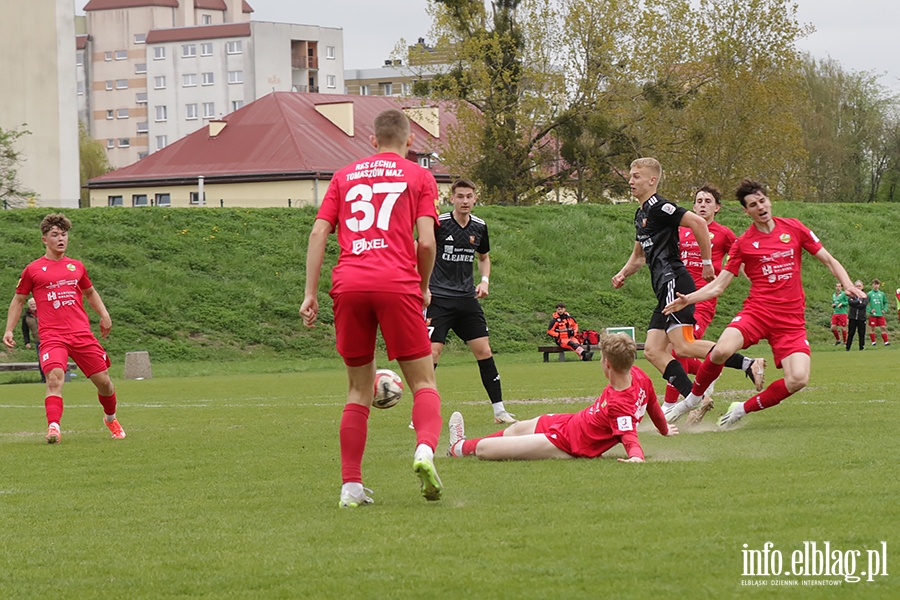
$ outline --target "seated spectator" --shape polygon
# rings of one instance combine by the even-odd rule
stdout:
[[[574,318],[566,312],[565,303],[559,302],[556,307],[556,311],[553,315],[548,328],[547,332],[554,340],[559,347],[569,348],[576,352],[583,361],[590,361],[595,353],[588,350],[577,341],[576,336],[578,332],[578,325]]]

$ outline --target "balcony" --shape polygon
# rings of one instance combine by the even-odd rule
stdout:
[[[292,69],[307,69],[318,70],[318,56],[304,56],[292,56]]]

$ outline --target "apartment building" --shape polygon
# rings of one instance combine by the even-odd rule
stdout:
[[[118,168],[132,163],[271,91],[307,91],[318,89],[325,94],[343,92],[343,50],[341,29],[277,23],[250,22],[252,7],[244,0],[90,0],[84,8],[87,18],[84,100],[91,136],[105,144],[111,164]],[[320,49],[327,55],[320,69]]]

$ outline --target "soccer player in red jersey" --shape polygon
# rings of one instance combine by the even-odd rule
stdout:
[[[375,135],[369,138],[379,153],[346,166],[333,176],[310,235],[307,257],[305,295],[299,312],[306,327],[314,326],[318,313],[317,288],[328,236],[336,230],[341,253],[331,275],[336,345],[348,371],[349,391],[340,426],[342,486],[339,507],[355,507],[373,503],[362,484],[361,463],[365,451],[368,419],[374,396],[376,329],[380,326],[390,360],[397,359],[413,396],[412,419],[417,439],[413,467],[426,500],[439,500],[443,488],[432,459],[442,426],[439,395],[436,386],[430,341],[422,312],[430,303],[428,284],[435,260],[438,189],[430,171],[405,158],[413,139],[407,117],[398,109],[386,109],[375,118]],[[414,228],[418,235],[418,244],[413,236]]]
[[[721,191],[711,184],[705,184],[696,193],[692,211],[706,221],[709,232],[712,265],[716,276],[720,273],[729,249],[736,239],[735,234],[727,227],[716,222],[715,217],[721,207]],[[709,282],[703,275],[703,267],[699,244],[692,230],[686,227],[679,227],[679,240],[681,259],[695,283],[697,290],[703,287]],[[716,313],[717,297],[695,305],[694,339],[701,339]],[[667,383],[665,392],[664,409],[669,409],[677,403],[680,392],[673,386]],[[699,358],[678,358],[687,374],[696,375],[702,362]],[[713,408],[712,398],[707,398],[701,406],[702,411],[698,411],[687,424],[694,424],[699,422],[707,411]]]
[[[618,458],[619,462],[644,462],[644,454],[638,439],[637,426],[645,414],[649,414],[652,421],[662,435],[669,436],[679,434],[676,426],[668,424],[659,405],[649,376],[633,364],[636,356],[636,343],[626,334],[611,334],[601,338],[602,365],[604,374],[610,382],[594,403],[577,413],[543,415],[534,419],[519,422],[484,438],[466,439],[462,415],[456,411],[450,418],[450,456],[459,457],[474,455],[483,460],[534,460],[556,458],[596,458],[621,442],[625,448],[629,459]]]
[[[40,317],[38,324],[40,339],[40,365],[46,377],[45,407],[48,424],[47,443],[55,444],[61,441],[60,422],[63,411],[62,390],[70,356],[97,388],[98,396],[105,415],[104,421],[115,440],[127,437],[116,417],[116,393],[108,372],[110,362],[106,352],[91,331],[89,319],[83,305],[83,298],[100,317],[100,330],[103,338],[107,337],[111,328],[110,316],[81,262],[65,256],[71,222],[63,214],[49,214],[41,222],[42,241],[47,249],[44,257],[30,263],[23,271],[10,306],[3,342],[10,349],[14,347],[13,330],[18,320],[29,294],[33,294]]]
[[[762,339],[767,339],[772,349],[776,366],[784,370],[784,378],[773,382],[759,394],[744,402],[734,402],[719,420],[719,427],[724,429],[733,426],[748,413],[772,407],[807,385],[810,371],[810,353],[805,326],[805,297],[801,277],[801,251],[806,250],[829,268],[830,272],[842,283],[847,295],[866,297],[852,282],[843,266],[824,248],[814,233],[798,220],[773,217],[766,188],[760,183],[745,178],[735,193],[753,223],[731,248],[729,260],[723,271],[708,285],[686,296],[681,294],[663,310],[667,314],[681,310],[686,306],[716,297],[724,291],[738,273],[742,265],[751,283],[749,295],[739,313],[725,329],[698,372],[690,395],[676,405],[672,412],[683,414],[701,402],[700,395],[721,372],[724,361],[735,351],[755,345]]]

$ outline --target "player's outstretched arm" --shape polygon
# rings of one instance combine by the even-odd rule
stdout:
[[[7,322],[3,338],[3,342],[5,346],[11,349],[15,347],[15,342],[13,334],[15,327],[18,322],[27,298],[27,296],[22,294],[15,294],[9,306]]]
[[[84,296],[91,307],[100,317],[100,324],[101,336],[105,339],[109,335],[111,328],[111,318],[99,294],[93,286],[83,291]]]
[[[622,268],[612,279],[612,286],[617,289],[623,286],[626,278],[637,272],[646,262],[646,257],[639,243],[636,241],[632,253],[626,263]]]
[[[327,238],[333,230],[331,223],[323,219],[316,219],[309,239],[306,264],[306,279],[304,297],[299,313],[306,327],[313,327],[317,318],[318,310],[317,292],[319,278],[327,243]]]
[[[842,264],[835,258],[823,247],[814,256],[825,265],[829,270],[841,283],[845,292],[848,296],[852,294],[859,298],[868,298],[866,293],[856,288]]]
[[[730,272],[726,270],[722,270],[718,276],[710,283],[696,291],[687,295],[676,292],[676,299],[664,307],[663,313],[667,315],[681,310],[689,305],[704,301],[719,296],[730,284],[734,280],[734,275]]]

